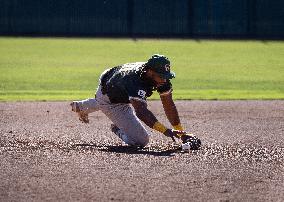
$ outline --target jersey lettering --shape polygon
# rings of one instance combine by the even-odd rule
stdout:
[[[142,97],[144,99],[146,95],[146,92],[143,90],[139,90],[138,93],[138,95]]]

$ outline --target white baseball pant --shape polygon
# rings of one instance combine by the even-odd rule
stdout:
[[[120,137],[126,144],[134,146],[146,146],[149,141],[149,136],[145,128],[142,124],[140,120],[135,114],[135,112],[131,106],[131,104],[119,103],[121,104],[115,104],[111,103],[107,95],[103,95],[101,91],[101,85],[98,86],[95,98],[91,98],[84,100],[78,102],[79,106],[81,110],[87,113],[91,113],[100,110],[120,129],[119,134],[120,132]]]

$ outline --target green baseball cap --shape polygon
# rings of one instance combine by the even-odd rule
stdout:
[[[175,73],[170,71],[170,62],[168,58],[163,55],[155,54],[147,61],[146,66],[147,66],[152,70],[160,75],[161,78],[167,79],[171,79],[175,77]]]

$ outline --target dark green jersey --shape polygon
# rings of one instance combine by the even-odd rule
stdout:
[[[162,86],[156,88],[153,83],[145,78],[142,65],[145,64],[142,62],[135,63],[129,63],[109,69],[102,77],[101,82],[102,88],[103,93],[106,93],[112,103],[129,103],[131,99],[138,99],[144,101],[152,95],[153,91],[157,90],[157,92],[161,94],[171,92],[172,86],[169,80]]]

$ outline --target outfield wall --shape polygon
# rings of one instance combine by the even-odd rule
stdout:
[[[62,36],[92,36],[155,37],[192,37],[196,38],[200,37],[219,38],[227,37],[232,38],[273,38],[284,39],[284,0],[80,0],[0,0],[0,35]]]

